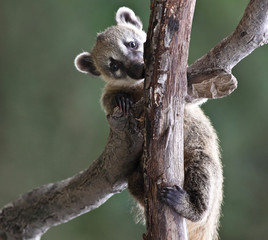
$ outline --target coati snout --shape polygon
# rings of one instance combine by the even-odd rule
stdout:
[[[135,63],[131,64],[127,70],[127,74],[130,78],[139,80],[144,78],[145,74],[145,72],[144,63]]]

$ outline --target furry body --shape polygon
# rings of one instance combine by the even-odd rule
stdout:
[[[217,231],[219,221],[222,198],[222,187],[223,183],[222,168],[218,146],[218,141],[217,136],[209,120],[204,114],[198,104],[190,103],[186,103],[184,115],[184,157],[185,179],[183,189],[177,186],[163,187],[160,191],[160,199],[168,205],[175,211],[187,219],[187,225],[189,236],[189,240],[215,240],[218,238]],[[142,28],[142,24],[139,18],[130,9],[123,7],[118,10],[116,16],[117,25],[110,27],[98,35],[96,44],[90,53],[86,52],[79,54],[75,60],[75,64],[78,70],[85,73],[90,73],[97,76],[101,76],[107,83],[102,94],[101,103],[106,114],[111,114],[116,106],[127,115],[132,105],[143,97],[143,80],[144,76],[143,45],[146,39],[146,35]],[[139,203],[144,207],[144,191],[142,166],[138,165],[137,169],[129,176],[128,183],[128,187],[130,192]]]

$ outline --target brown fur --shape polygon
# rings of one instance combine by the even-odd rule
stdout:
[[[185,107],[184,126],[184,157],[185,179],[183,190],[174,189],[175,196],[179,196],[179,201],[171,206],[177,212],[187,219],[187,225],[189,236],[189,240],[214,240],[218,239],[217,229],[219,224],[220,211],[222,199],[222,188],[223,184],[222,169],[217,136],[209,120],[197,104],[186,103]],[[135,78],[128,76],[133,74],[133,66],[140,67],[143,61],[141,54],[144,51],[142,46],[145,40],[142,24],[139,19],[132,10],[125,8],[120,8],[117,13],[116,17],[117,25],[111,27],[102,33],[98,35],[96,44],[91,53],[83,53],[78,56],[75,61],[76,66],[80,71],[93,74],[97,76],[101,75],[107,83],[102,94],[101,102],[106,114],[111,114],[117,105],[115,98],[120,94],[126,94],[127,98],[134,103],[143,98],[143,80],[138,78],[140,77],[143,69],[137,69],[138,74],[134,74]],[[137,169],[129,176],[128,183],[128,187],[130,192],[139,203],[144,207],[144,190],[142,166],[138,164]],[[134,50],[124,46],[124,41],[132,41],[133,38],[138,44],[139,48]],[[119,63],[120,68],[115,71],[111,71],[111,57]]]

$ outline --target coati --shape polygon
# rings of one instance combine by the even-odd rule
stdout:
[[[199,106],[195,103],[186,103],[185,107],[184,126],[184,157],[185,179],[183,189],[177,186],[163,187],[160,191],[160,199],[170,206],[173,210],[187,219],[187,227],[190,240],[214,240],[218,239],[217,228],[218,228],[222,198],[222,190],[223,180],[219,149],[217,136],[209,120],[204,114]],[[96,76],[100,76],[107,82],[101,98],[102,105],[106,114],[111,114],[116,106],[127,115],[133,104],[143,97],[144,60],[143,59],[143,45],[146,40],[146,34],[142,29],[142,22],[134,13],[130,8],[122,7],[118,9],[115,17],[116,25],[109,27],[103,32],[97,35],[96,43],[91,52],[84,52],[78,55],[75,60],[75,65],[78,70],[84,73],[90,73]],[[130,192],[138,201],[144,207],[143,173],[139,166],[128,179],[128,187]]]

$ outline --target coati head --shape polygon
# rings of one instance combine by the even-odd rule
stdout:
[[[142,22],[130,8],[122,7],[117,10],[115,19],[117,24],[108,28],[103,32],[98,34],[96,43],[91,52],[84,52],[78,55],[75,60],[75,65],[78,70],[84,73],[90,73],[97,76],[101,76],[105,81],[112,85],[132,85],[137,83],[144,78],[143,44],[146,40],[146,34],[142,29]]]

